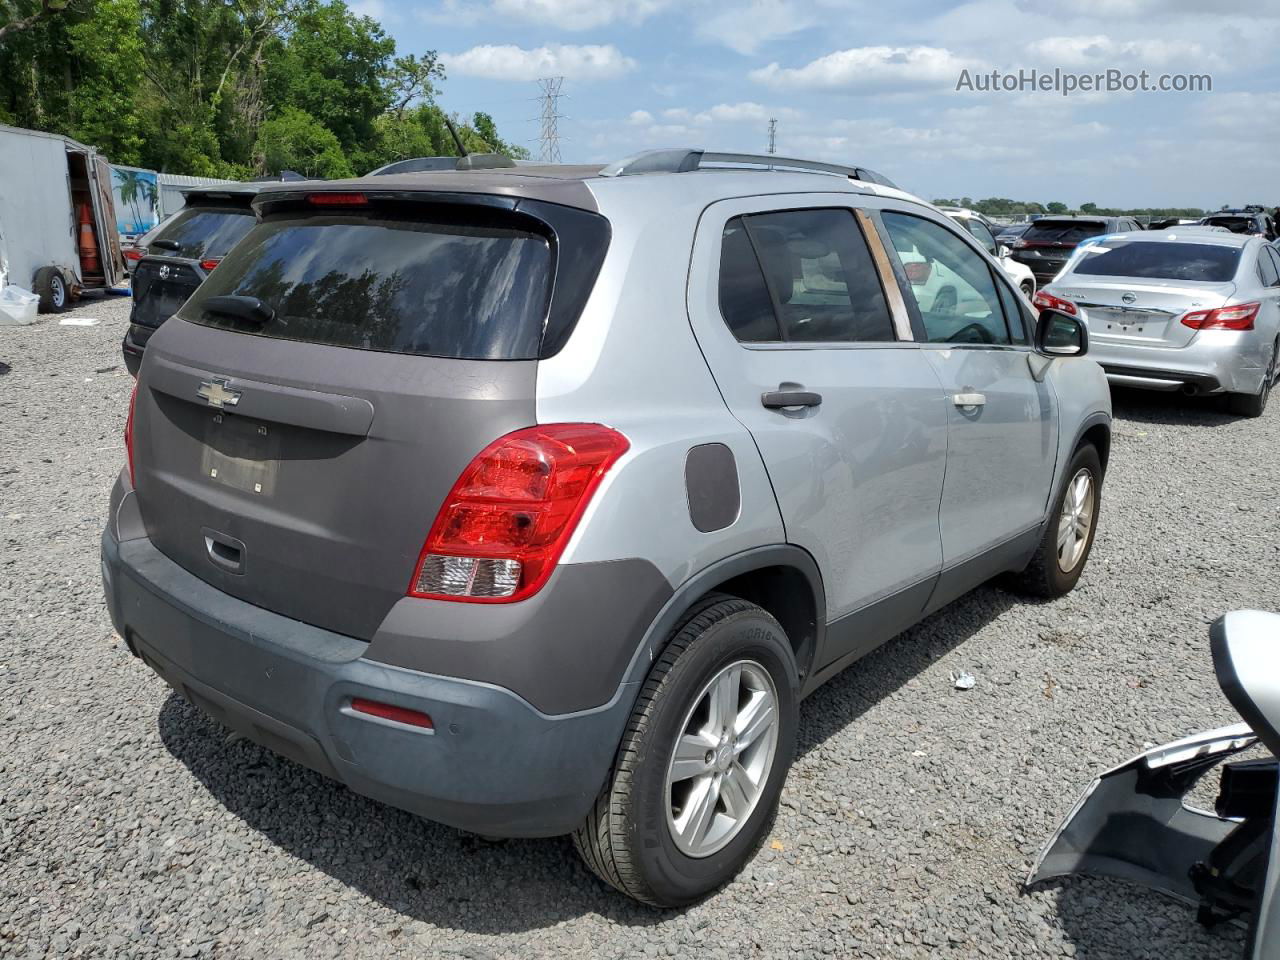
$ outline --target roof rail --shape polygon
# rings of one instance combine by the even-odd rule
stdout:
[[[600,176],[613,177],[657,173],[682,173],[702,169],[712,165],[762,166],[767,168],[814,172],[853,178],[893,187],[890,181],[873,171],[863,168],[768,154],[713,152],[695,148],[671,148],[643,151],[605,167],[600,171]]]

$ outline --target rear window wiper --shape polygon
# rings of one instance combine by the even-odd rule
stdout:
[[[230,317],[258,325],[263,325],[271,321],[275,315],[274,308],[257,298],[243,295],[212,296],[201,305],[202,312]]]
[[[176,241],[168,239],[157,239],[152,241],[150,245],[159,248],[176,252],[180,251],[181,245]]]

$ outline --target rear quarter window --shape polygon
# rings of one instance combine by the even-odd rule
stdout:
[[[538,357],[553,275],[553,253],[547,236],[488,217],[480,221],[442,213],[432,219],[407,219],[383,213],[371,215],[278,216],[259,222],[182,308],[180,316],[194,322],[261,336],[367,350],[461,359],[532,359]],[[272,318],[261,324],[204,309],[210,298],[229,295],[258,298],[271,308]]]
[[[1235,275],[1239,262],[1240,248],[1218,245],[1170,242],[1166,241],[1108,241],[1084,247],[1071,273],[1078,275],[1124,277],[1226,283]]]

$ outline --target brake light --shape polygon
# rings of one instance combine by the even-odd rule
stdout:
[[[1242,331],[1253,329],[1256,316],[1260,308],[1259,301],[1207,310],[1188,311],[1181,319],[1181,323],[1193,329],[1222,329]]]
[[[1034,296],[1032,302],[1037,309],[1055,309],[1072,316],[1078,316],[1077,306],[1072,302],[1049,293],[1044,290],[1039,290]]]
[[[200,267],[206,271],[211,271],[220,263],[222,258],[211,258],[200,261]]]
[[[123,255],[126,260],[135,262],[140,260],[143,256],[142,252],[135,249],[131,249],[124,251]]]
[[[317,206],[358,206],[367,205],[368,199],[364,193],[313,193],[307,195],[307,201],[311,204]]]
[[[130,483],[134,484],[134,418],[136,403],[137,385],[136,380],[131,394],[124,435]]]
[[[1013,249],[1022,249],[1029,246],[1029,241],[1018,237],[1011,245]]]
[[[928,283],[931,273],[931,263],[927,261],[915,261],[904,264],[904,269],[909,282],[913,285],[922,285]]]
[[[429,730],[434,730],[432,718],[424,712],[358,697],[352,699],[350,705],[353,711]]]
[[[514,602],[534,594],[545,584],[607,470],[630,448],[625,436],[600,424],[553,424],[518,430],[496,440],[477,455],[460,476],[441,507],[423,546],[408,591],[409,596],[475,602]]]

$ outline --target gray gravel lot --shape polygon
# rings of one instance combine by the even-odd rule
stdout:
[[[624,956],[1057,957],[1216,960],[1240,955],[1238,930],[1201,931],[1189,909],[1119,883],[1073,880],[1025,895],[1019,887],[1031,858],[1092,775],[1151,744],[1235,719],[1212,679],[1206,625],[1228,608],[1274,606],[1280,520],[1280,403],[1261,421],[1234,420],[1212,403],[1118,394],[1116,434],[1098,541],[1080,589],[1062,601],[1032,606],[995,587],[982,588],[879,651],[814,695],[803,707],[800,749],[773,836],[744,874],[722,893],[687,911],[657,913],[637,907],[590,878],[566,840],[490,843],[376,804],[247,742],[225,743],[219,728],[176,697],[114,638],[100,594],[98,544],[110,486],[124,459],[121,436],[131,382],[118,355],[129,300],[89,300],[74,313],[104,319],[96,328],[63,327],[47,316],[30,328],[0,328],[0,450],[0,956],[299,956],[620,957]],[[977,675],[975,689],[956,692],[947,675],[963,668]]]

